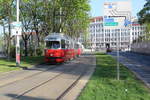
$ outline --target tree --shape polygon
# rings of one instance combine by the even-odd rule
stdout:
[[[146,32],[145,30],[146,34],[145,36],[147,39],[145,40],[150,40],[150,0],[146,0],[146,2],[142,10],[138,13],[139,23],[141,24],[145,24],[146,26]]]
[[[14,0],[0,0],[0,13],[1,11],[0,15],[0,19],[3,23],[3,28],[5,26],[4,23],[7,25],[8,29],[8,34],[4,33],[6,38],[7,38],[7,54],[9,60],[10,57],[10,53],[11,39],[12,39],[11,36],[11,24],[13,18],[14,18],[13,14],[14,16],[13,12],[14,14],[14,3],[13,5]]]
[[[64,18],[62,24],[61,22],[62,29],[64,32],[65,33],[71,36],[72,37],[76,37],[76,38],[80,36],[81,33],[87,33],[87,28],[89,24],[89,13],[90,9],[89,2],[88,0],[65,0],[65,1],[62,5],[62,9],[64,10],[62,10],[65,14]]]
[[[150,0],[145,0],[147,1],[146,4],[145,4],[143,9],[138,13],[139,21],[141,24],[146,23],[150,23]]]
[[[59,33],[61,32],[70,36],[73,38],[77,38],[82,34],[87,34],[87,28],[89,24],[89,10],[90,12],[89,0],[20,0],[20,21],[22,22],[23,28],[22,37],[24,44],[25,52],[25,56],[29,55],[28,54],[29,45],[33,42],[33,40],[29,41],[31,37],[31,33],[34,32],[36,33],[36,37],[38,46],[39,48],[44,42],[44,37],[49,34],[54,32]],[[15,21],[16,9],[16,0],[0,0],[0,13],[0,20],[3,19],[7,22],[9,27],[8,41],[8,47],[10,44],[11,36],[10,25],[12,21]]]

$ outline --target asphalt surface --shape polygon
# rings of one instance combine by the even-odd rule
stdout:
[[[144,82],[146,86],[150,88],[150,55],[145,55],[137,53],[129,52],[122,52],[118,53],[120,54],[119,58],[121,59],[119,60],[120,62],[121,63],[131,70],[138,78]],[[113,53],[108,53],[111,55],[116,58],[117,57],[116,52],[111,52]]]
[[[75,96],[78,96],[82,89],[85,85],[89,78],[85,78],[81,81],[81,80],[82,78],[93,74],[90,73],[93,72],[95,64],[95,56],[91,54],[85,54],[80,57],[76,59],[63,64],[58,65],[42,64],[34,67],[27,70],[15,71],[10,73],[4,74],[0,76],[0,100],[59,100],[65,98],[64,100],[72,100],[77,98],[75,97],[74,98],[71,94],[76,94]],[[77,85],[80,80],[81,82],[80,85],[79,86]],[[78,91],[77,89],[73,90],[74,87],[78,87]],[[71,92],[71,90],[73,91],[75,92]],[[83,80],[86,80],[86,82],[84,81]]]

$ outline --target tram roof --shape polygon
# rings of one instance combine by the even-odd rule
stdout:
[[[71,38],[69,36],[65,35],[62,33],[51,33],[50,35],[46,36],[44,40],[47,41],[47,40],[56,39],[60,39],[71,40]]]

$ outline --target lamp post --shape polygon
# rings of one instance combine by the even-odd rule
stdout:
[[[20,66],[20,39],[19,35],[20,33],[19,32],[21,31],[17,30],[16,33],[16,66]],[[19,23],[19,0],[17,0],[17,11],[16,9],[17,13],[17,20],[16,18],[18,25]]]

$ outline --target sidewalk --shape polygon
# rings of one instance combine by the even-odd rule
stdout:
[[[150,67],[147,67],[143,65],[132,60],[122,56],[119,57],[120,60],[119,60],[121,64],[122,64],[132,71],[136,76],[137,78],[144,82],[145,85],[149,88],[150,88]],[[113,55],[113,57],[117,58],[116,57],[116,56]]]

